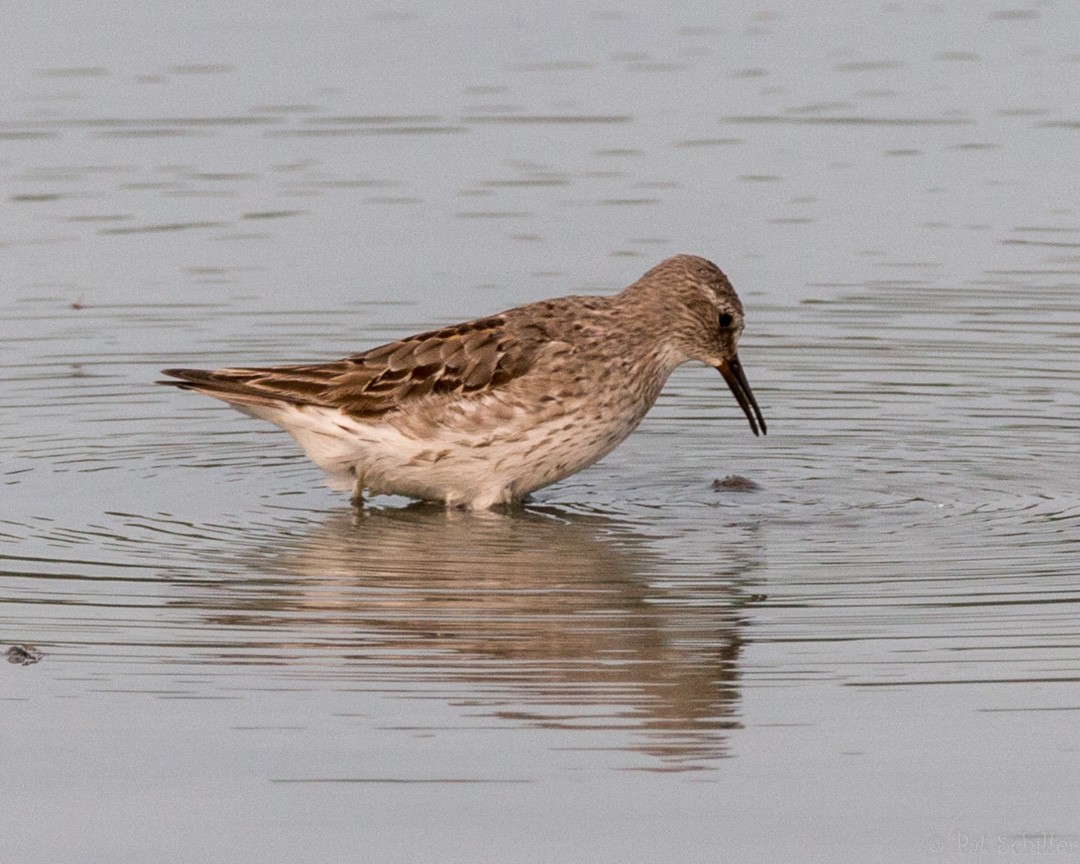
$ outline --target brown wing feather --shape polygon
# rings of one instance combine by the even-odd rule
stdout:
[[[494,316],[423,333],[329,363],[261,368],[205,370],[169,369],[163,373],[181,380],[160,382],[208,394],[238,405],[264,405],[278,402],[336,407],[355,417],[382,414],[409,400],[433,394],[452,394],[499,387],[527,372],[550,336],[535,324],[510,333],[504,316]]]

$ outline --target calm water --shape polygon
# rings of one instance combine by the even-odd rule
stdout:
[[[1080,721],[1080,214],[1080,6],[1059,2],[744,7],[656,3],[564,10],[491,4],[305,8],[271,2],[222,8],[108,4],[59,20],[38,3],[6,9],[0,91],[0,646],[36,645],[39,663],[0,663],[0,860],[25,862],[347,861],[1080,861],[1077,734]],[[756,440],[716,372],[684,367],[638,433],[602,463],[541,493],[529,511],[512,516],[454,514],[388,497],[355,515],[283,434],[205,399],[153,386],[161,366],[283,363],[336,357],[404,334],[558,293],[615,291],[676,251],[705,254],[725,268],[749,308],[741,355],[771,432]],[[714,490],[711,482],[734,473],[757,482],[756,492]]]

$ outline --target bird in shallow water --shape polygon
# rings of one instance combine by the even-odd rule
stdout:
[[[160,382],[218,398],[244,413],[270,421],[288,431],[337,488],[352,488],[354,503],[362,503],[364,492],[395,494],[444,502],[449,507],[484,509],[518,502],[531,492],[580,471],[608,454],[639,425],[676,367],[694,359],[719,370],[757,435],[766,433],[766,424],[740,364],[736,347],[745,322],[742,304],[725,275],[710,260],[679,254],[658,264],[616,296],[567,296],[528,304],[494,315],[412,336],[330,363],[221,370],[167,369],[163,373],[179,380]]]

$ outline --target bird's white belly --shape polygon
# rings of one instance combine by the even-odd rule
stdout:
[[[422,437],[383,418],[371,424],[329,408],[284,406],[259,415],[287,430],[314,461],[325,470],[333,487],[446,501],[447,505],[481,509],[518,500],[532,491],[562,479],[602,458],[631,432],[640,418],[616,423],[577,422],[564,414],[537,422],[523,414],[500,423],[498,430],[455,427],[428,428]]]

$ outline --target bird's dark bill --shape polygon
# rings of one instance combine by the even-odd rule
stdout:
[[[746,416],[755,435],[765,434],[767,430],[766,423],[743,371],[740,361],[736,355],[716,367],[724,378]]]

